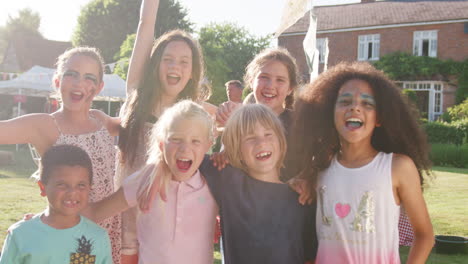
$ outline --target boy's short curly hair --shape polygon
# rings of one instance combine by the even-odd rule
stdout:
[[[71,145],[57,145],[49,148],[44,154],[41,159],[39,167],[39,180],[45,184],[47,183],[51,174],[57,167],[62,166],[79,166],[88,170],[90,183],[92,183],[92,178],[93,174],[92,165],[91,159],[85,151],[79,147]]]

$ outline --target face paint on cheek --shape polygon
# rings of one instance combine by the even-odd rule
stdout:
[[[361,95],[361,99],[369,105],[373,107],[376,107],[376,102],[373,96],[369,94],[364,93],[362,94]]]
[[[92,88],[88,96],[86,101],[89,102],[91,102],[96,94],[94,93],[96,93],[96,89],[93,88],[93,90]]]

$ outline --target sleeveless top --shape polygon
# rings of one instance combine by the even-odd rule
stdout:
[[[401,208],[395,203],[392,187],[392,180],[391,167],[393,154],[379,152],[371,162],[359,168],[347,168],[341,165],[335,157],[328,168],[319,174],[317,189],[318,206],[316,219],[317,233],[319,245],[316,263],[330,263],[389,264],[400,263],[399,254],[398,220]]]
[[[109,133],[105,126],[101,123],[100,129],[89,133],[75,135],[71,134],[64,134],[61,130],[54,116],[52,116],[59,132],[59,136],[54,145],[68,144],[77,146],[86,151],[92,161],[93,177],[92,187],[89,198],[91,202],[99,201],[113,193],[114,191],[115,159],[116,151],[114,145],[114,139]],[[121,230],[120,215],[115,216],[107,219],[98,224],[107,230],[111,241],[113,260],[115,264],[120,264]]]

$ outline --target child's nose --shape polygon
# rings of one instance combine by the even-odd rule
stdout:
[[[188,144],[186,142],[182,142],[179,146],[179,149],[181,152],[185,152],[188,148]]]

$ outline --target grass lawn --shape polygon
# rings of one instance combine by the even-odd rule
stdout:
[[[467,226],[468,220],[468,169],[463,169],[440,167],[435,167],[434,170],[436,177],[426,189],[424,194],[434,228],[434,233],[442,235],[455,235],[468,237],[468,230]],[[0,167],[0,210],[0,246],[2,246],[6,234],[1,230],[5,230],[12,224],[22,218],[22,214],[30,212],[38,212],[44,209],[46,205],[46,200],[39,195],[39,190],[36,184],[28,178],[36,168],[30,157],[28,148],[23,148],[15,157],[16,165]],[[436,254],[433,250],[427,263],[441,264],[450,263],[459,264],[468,263],[468,255],[450,255]],[[405,247],[401,247],[400,252],[403,264],[405,261],[410,248]],[[14,150],[15,146],[1,146],[0,150]],[[220,263],[220,256],[219,252],[215,252],[215,263]]]

